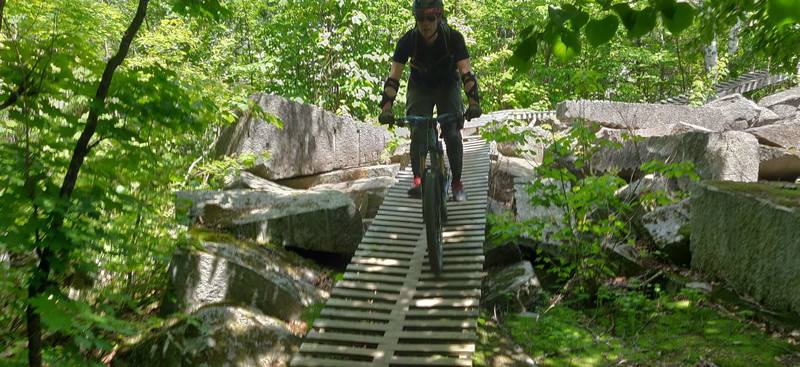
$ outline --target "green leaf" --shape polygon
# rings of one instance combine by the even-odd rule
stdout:
[[[42,296],[29,300],[29,303],[34,307],[41,317],[42,320],[50,331],[66,331],[70,329],[72,325],[72,316],[56,305],[56,302],[64,302],[59,297],[55,297],[52,299],[48,299],[43,296]]]
[[[589,14],[582,10],[578,10],[577,12],[571,20],[572,28],[576,32],[578,31],[589,22],[590,18]]]
[[[229,15],[230,11],[221,4],[219,0],[173,0],[173,10],[178,13],[197,17],[218,20]]]
[[[636,18],[637,12],[631,9],[629,5],[624,3],[620,3],[622,4],[617,4],[612,7],[613,11],[617,14],[625,27],[629,32],[633,29],[636,23]]]
[[[577,32],[564,31],[555,41],[552,46],[552,50],[554,55],[563,61],[569,60],[580,52],[580,42]]]
[[[639,38],[647,34],[652,31],[655,26],[656,22],[656,10],[652,7],[648,7],[636,13],[636,19],[634,27],[631,29],[629,29],[628,35],[632,38]]]
[[[577,9],[575,7],[569,4],[564,4],[561,8],[550,5],[548,8],[548,14],[550,23],[555,25],[562,26],[571,18],[571,11],[575,11]]]
[[[662,18],[665,26],[672,34],[677,35],[689,27],[694,22],[695,10],[689,3],[679,3],[672,6],[668,6],[661,9]]]
[[[538,45],[538,39],[537,35],[534,35],[525,39],[517,46],[508,62],[513,67],[519,72],[527,72],[531,66],[529,60],[536,54]]]
[[[598,46],[609,42],[615,35],[619,26],[619,21],[617,17],[611,14],[610,14],[603,18],[598,20],[592,19],[586,26],[585,31],[587,39],[591,45]]]
[[[800,23],[800,0],[769,0],[767,4],[767,12],[770,22],[777,26],[781,26],[794,23]]]

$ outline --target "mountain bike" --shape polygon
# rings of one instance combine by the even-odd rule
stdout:
[[[426,130],[426,137],[423,151],[427,152],[430,159],[431,165],[426,168],[424,158],[419,161],[424,171],[422,178],[423,221],[425,225],[430,268],[433,273],[437,275],[441,274],[443,266],[442,246],[443,244],[442,229],[447,220],[447,200],[451,177],[444,163],[444,153],[443,144],[438,133],[438,124],[457,120],[461,116],[447,113],[434,117],[409,115],[397,118],[398,125],[408,124],[416,128],[422,128]]]

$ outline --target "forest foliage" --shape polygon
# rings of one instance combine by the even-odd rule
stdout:
[[[413,26],[409,0],[276,0],[259,2],[240,0],[0,0],[0,243],[0,358],[22,366],[28,362],[29,319],[41,316],[42,359],[50,365],[101,364],[125,338],[158,326],[163,322],[153,315],[164,289],[166,263],[184,234],[173,218],[173,191],[207,186],[207,173],[219,165],[210,148],[221,129],[246,111],[260,113],[248,97],[255,92],[272,93],[374,123],[382,84],[397,37]],[[754,69],[796,70],[800,4],[794,0],[740,0],[679,2],[664,0],[621,2],[613,1],[445,0],[448,23],[463,33],[480,80],[484,111],[514,108],[551,109],[557,101],[574,98],[604,98],[625,101],[653,101],[692,91],[699,81],[708,80],[702,50],[710,40],[737,40],[737,47],[725,51],[725,72],[732,77]],[[136,32],[130,33],[137,12],[145,17]],[[127,37],[132,43],[123,55],[120,44]],[[731,31],[739,21],[749,25],[738,33]],[[86,134],[93,120],[97,128]]]

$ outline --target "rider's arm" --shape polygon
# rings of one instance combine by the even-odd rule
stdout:
[[[393,104],[395,98],[398,92],[399,82],[403,72],[404,68],[404,64],[393,61],[391,65],[390,72],[387,81],[384,85],[384,99],[382,105],[382,112],[391,111]],[[389,82],[391,81],[395,83]]]
[[[466,58],[457,62],[457,68],[462,79],[464,91],[465,91],[468,97],[470,105],[479,105],[479,98],[477,92],[477,81],[474,76],[471,69],[470,63],[470,59]],[[475,93],[469,93],[473,88],[475,89]]]

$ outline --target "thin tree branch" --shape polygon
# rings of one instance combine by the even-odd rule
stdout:
[[[136,14],[124,34],[117,52],[107,63],[95,96],[92,103],[85,127],[75,147],[69,167],[63,181],[59,195],[61,199],[67,201],[73,193],[80,169],[89,151],[89,144],[97,128],[98,120],[108,95],[114,73],[127,56],[131,44],[139,29],[145,17],[149,0],[139,0]],[[29,367],[42,367],[41,334],[41,317],[30,303],[26,309],[27,322]],[[44,247],[41,251],[39,264],[34,272],[28,288],[28,294],[29,300],[38,297],[47,289],[49,282],[50,262],[54,255],[52,247]],[[57,212],[53,216],[49,230],[52,233],[58,232],[63,224],[64,214]]]
[[[108,95],[114,72],[120,66],[127,55],[132,41],[139,29],[144,18],[149,0],[140,0],[135,17],[125,33],[117,53],[108,61],[95,96],[92,103],[86,125],[76,145],[69,168],[62,184],[60,195],[61,198],[69,198],[73,192],[79,171],[87,153],[87,149],[89,142],[96,130],[99,116],[102,111],[106,98]]]
[[[0,105],[0,111],[1,111],[11,106],[16,103],[20,96],[20,95],[24,94],[26,89],[24,84],[19,86],[17,90],[12,92],[6,100],[6,101],[1,104]]]

